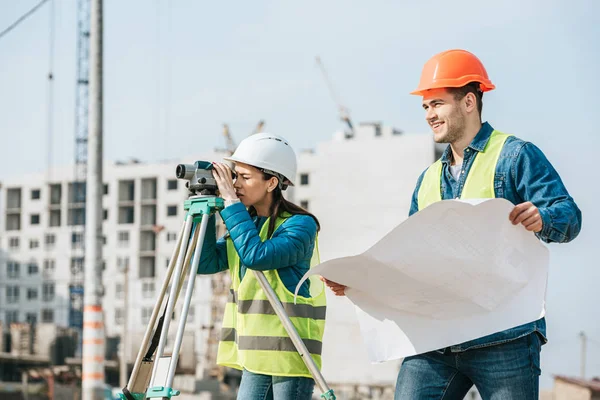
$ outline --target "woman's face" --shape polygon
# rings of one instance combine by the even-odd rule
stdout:
[[[242,163],[235,163],[234,169],[236,176],[234,183],[236,194],[242,203],[247,207],[262,204],[270,199],[270,192],[277,186],[277,178],[273,177],[265,181],[263,172],[255,167]]]

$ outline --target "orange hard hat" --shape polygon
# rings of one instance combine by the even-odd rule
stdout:
[[[424,91],[432,89],[461,87],[473,82],[479,82],[481,92],[492,91],[495,87],[490,80],[486,71],[481,61],[473,54],[465,50],[454,49],[456,50],[448,50],[437,54],[427,61],[423,68],[418,88],[409,94],[422,95]]]

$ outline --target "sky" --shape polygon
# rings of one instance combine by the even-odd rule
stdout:
[[[592,0],[545,0],[484,2],[467,0],[418,2],[345,0],[288,2],[265,1],[241,2],[204,2],[189,0],[104,0],[104,156],[109,162],[133,157],[149,162],[198,154],[225,145],[221,126],[227,122],[237,142],[250,133],[261,118],[266,121],[265,130],[285,136],[296,149],[313,148],[343,127],[314,57],[320,56],[344,106],[349,108],[353,122],[379,121],[411,133],[428,133],[419,98],[407,94],[417,86],[422,66],[430,56],[450,48],[465,48],[480,57],[497,89],[485,95],[483,115],[496,128],[537,144],[554,165],[583,213],[583,232],[570,244],[550,246],[552,256],[547,298],[548,344],[542,350],[542,388],[551,387],[553,374],[578,375],[580,362],[579,331],[585,331],[588,337],[587,376],[600,376],[600,320],[598,311],[600,272],[593,227],[600,223],[600,214],[594,204],[598,192],[594,160],[600,145],[594,103],[600,90],[600,2]],[[0,180],[74,163],[77,14],[76,0],[55,0],[53,13],[49,3],[0,40]],[[0,0],[0,30],[6,27],[36,4],[38,0]],[[50,15],[55,15],[54,52],[50,52]],[[51,68],[54,78],[51,91],[46,77]]]

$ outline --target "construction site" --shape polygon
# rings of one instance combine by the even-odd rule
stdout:
[[[119,7],[118,3],[99,0],[41,1],[9,9],[12,23],[0,34],[0,46],[43,13],[49,28],[45,37],[48,66],[41,101],[44,132],[10,134],[24,137],[24,141],[42,143],[46,160],[34,168],[13,168],[0,175],[0,400],[104,400],[125,398],[124,387],[138,400],[135,388],[164,390],[162,398],[218,400],[236,399],[242,376],[241,370],[217,365],[217,356],[224,332],[223,317],[234,293],[229,272],[204,275],[190,273],[195,283],[185,276],[197,249],[191,243],[204,236],[199,218],[192,232],[185,234],[195,194],[193,180],[180,174],[181,167],[203,161],[220,162],[234,154],[241,141],[254,135],[286,128],[269,113],[245,113],[233,123],[219,116],[204,115],[218,128],[190,134],[198,139],[194,144],[183,140],[175,154],[160,152],[180,139],[168,128],[174,119],[187,120],[174,110],[185,101],[171,99],[170,78],[156,83],[160,115],[148,115],[161,137],[132,136],[130,152],[119,144],[104,111],[104,88],[115,69],[106,69],[105,41],[112,24],[105,16],[106,7]],[[318,217],[320,226],[318,241],[321,262],[362,254],[408,218],[417,178],[445,152],[447,145],[435,143],[426,125],[395,126],[399,121],[387,122],[363,100],[360,120],[346,105],[345,96],[350,89],[360,90],[361,84],[341,84],[340,61],[330,68],[326,54],[312,54],[308,63],[318,83],[302,86],[298,94],[318,88],[320,99],[330,107],[322,113],[332,122],[322,128],[317,125],[305,139],[298,133],[296,182],[283,193],[286,199]],[[355,304],[346,297],[336,296],[327,288],[327,322],[323,338],[321,377],[336,396],[322,398],[348,400],[393,400],[402,359],[373,364],[365,344]],[[559,348],[550,348],[551,367],[544,374],[539,399],[594,399],[599,395],[600,357],[600,326],[595,321],[559,335],[572,357],[559,356]],[[76,41],[71,49],[77,64],[69,77],[56,81],[56,59],[68,49],[57,47],[56,32],[61,30],[66,8],[76,15]],[[70,132],[57,132],[56,109],[69,106],[58,94],[68,79],[75,92],[70,111],[74,118]],[[179,24],[171,15],[177,5],[156,3],[156,22],[167,9],[170,18],[157,28],[157,40]],[[56,162],[58,137],[68,136],[73,151],[66,161]],[[218,212],[223,206],[219,201],[208,210],[216,216],[216,237],[230,235]],[[166,46],[153,67],[172,68],[166,60],[172,47]],[[141,157],[133,149],[143,142],[157,157]],[[551,280],[549,305],[558,303],[558,295]],[[106,158],[106,144],[120,148],[112,159]],[[473,386],[464,399],[483,398]],[[317,378],[313,398],[320,398],[321,381]],[[557,251],[559,261],[572,257],[572,253]],[[176,361],[161,363],[158,354]],[[157,383],[156,376],[163,372],[167,378]],[[163,337],[158,334],[165,324],[168,331]],[[31,164],[25,155],[22,163]]]

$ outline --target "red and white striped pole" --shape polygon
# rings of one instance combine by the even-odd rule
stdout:
[[[91,0],[90,43],[89,109],[88,156],[88,165],[86,191],[86,250],[85,259],[83,343],[82,360],[82,400],[104,400],[105,376],[104,369],[105,339],[104,318],[102,306],[103,287],[102,282],[102,231],[103,159],[103,81],[102,77],[103,69],[103,16],[102,12],[103,0]]]

